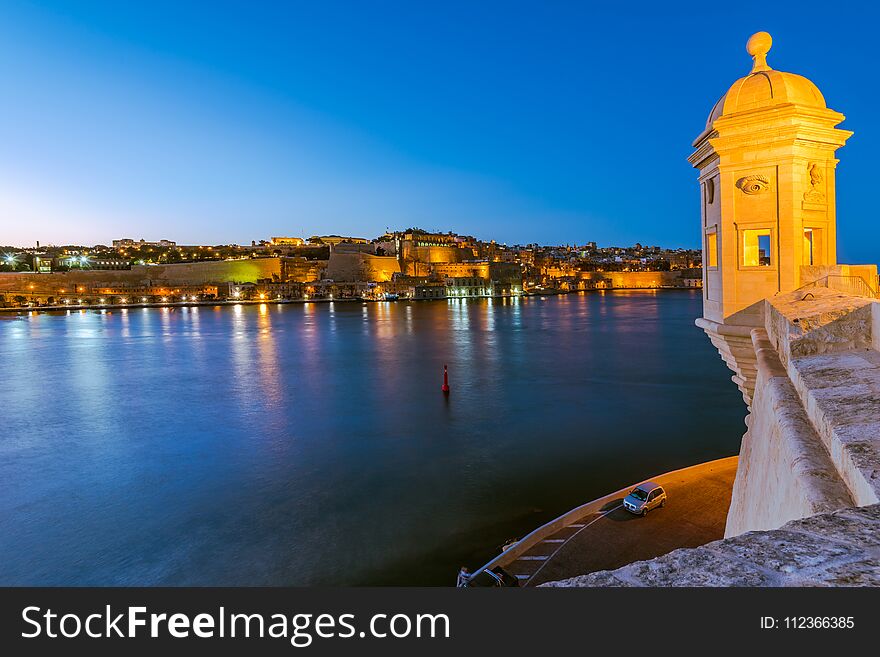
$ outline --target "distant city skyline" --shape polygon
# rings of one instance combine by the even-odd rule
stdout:
[[[358,234],[341,234],[337,232],[307,233],[303,235],[281,235],[261,236],[235,242],[220,242],[208,241],[184,242],[171,235],[160,236],[127,234],[96,241],[75,240],[71,241],[36,240],[29,244],[7,244],[0,241],[0,248],[7,247],[30,251],[43,248],[80,247],[90,248],[95,246],[114,247],[117,242],[131,241],[135,243],[142,242],[147,245],[167,242],[170,246],[202,246],[239,245],[244,246],[263,243],[270,244],[273,238],[300,238],[307,243],[311,238],[338,237],[360,239],[371,241],[382,237],[386,231],[374,235]],[[636,240],[628,243],[618,242],[600,242],[596,240],[587,239],[577,242],[560,242],[554,243],[537,241],[527,242],[506,242],[490,236],[471,233],[458,233],[446,230],[429,230],[422,227],[396,227],[391,226],[388,233],[402,232],[415,228],[422,230],[427,234],[443,235],[450,234],[472,237],[482,242],[495,242],[501,245],[511,246],[566,247],[586,246],[593,243],[600,248],[626,248],[638,245],[645,247],[660,247],[669,249],[700,250],[700,245],[692,246],[682,246],[673,244],[653,243],[643,240]]]
[[[211,6],[160,0],[146,5],[8,1],[0,9],[0,72],[9,91],[0,111],[0,244],[103,244],[122,237],[174,240],[184,244],[246,243],[275,235],[339,234],[370,237],[407,226],[453,231],[509,244],[646,244],[696,249],[700,243],[697,177],[685,159],[716,98],[750,67],[744,41],[756,30],[768,30],[775,37],[769,65],[810,77],[855,135],[838,156],[838,259],[843,262],[880,261],[880,224],[873,219],[874,155],[880,144],[874,109],[873,61],[862,54],[880,15],[877,8],[835,6],[835,13],[848,13],[846,39],[829,42],[827,27],[806,2],[764,6],[760,14],[696,3],[628,8],[627,13],[575,3],[383,4],[329,2],[311,7],[227,2]]]

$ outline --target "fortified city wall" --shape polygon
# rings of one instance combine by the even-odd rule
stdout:
[[[335,250],[331,253],[325,276],[329,279],[340,282],[385,282],[390,281],[394,273],[400,272],[400,266],[396,257],[390,256],[379,256],[364,252],[346,253],[336,252]]]
[[[283,257],[224,261],[213,261],[160,265],[133,265],[130,270],[83,270],[49,273],[0,273],[0,294],[10,296],[20,294],[29,298],[42,298],[76,293],[79,288],[85,288],[82,292],[86,295],[91,288],[110,287],[121,284],[136,285],[162,284],[183,286],[230,282],[255,282],[261,280],[281,277]]]
[[[607,281],[610,287],[634,289],[673,287],[685,287],[686,275],[695,270],[678,270],[674,271],[648,271],[626,272],[580,272],[578,276],[580,280],[599,282]]]

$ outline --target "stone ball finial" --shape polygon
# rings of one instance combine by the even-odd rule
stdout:
[[[752,72],[771,70],[766,61],[766,56],[772,45],[772,38],[769,33],[762,31],[754,34],[750,37],[746,45],[747,52],[753,57],[753,65]]]

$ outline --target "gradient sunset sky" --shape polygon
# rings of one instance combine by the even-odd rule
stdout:
[[[307,236],[329,232],[374,237],[389,227],[452,230],[502,242],[700,245],[697,176],[685,160],[715,100],[751,67],[744,43],[753,32],[766,29],[775,38],[768,64],[812,78],[855,135],[838,154],[839,261],[880,262],[880,226],[875,205],[880,134],[876,6],[802,2],[743,4],[721,8],[718,3],[460,2],[122,2],[0,1],[0,244],[107,243],[116,238],[174,239],[181,243],[244,243],[275,235]]]

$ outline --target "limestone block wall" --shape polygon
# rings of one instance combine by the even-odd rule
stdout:
[[[172,285],[199,285],[209,283],[238,282],[250,282],[281,275],[281,258],[261,258],[254,259],[227,261],[212,261],[150,266],[135,265],[129,270],[91,270],[50,273],[0,273],[0,294],[41,298],[73,293],[81,287],[85,295],[93,287],[112,287],[120,284],[137,285],[146,285],[150,282]]]
[[[218,282],[254,282],[258,280],[281,275],[281,258],[260,258],[254,259],[212,262],[203,262],[185,263],[161,266],[155,266],[133,267],[132,272],[136,269],[147,279],[180,284],[198,284]]]
[[[747,531],[776,528],[788,521],[851,506],[854,502],[843,480],[839,477],[828,453],[809,419],[778,355],[762,329],[753,329],[752,334],[758,367],[755,391],[748,423],[748,430],[743,438],[739,463],[724,536],[735,536]]]
[[[788,365],[790,359],[825,353],[835,353],[871,347],[871,299],[850,295],[826,288],[812,288],[779,295],[766,302],[765,314],[766,330],[784,365]]]
[[[880,350],[880,303],[869,298],[847,295],[825,287],[779,295],[765,301],[765,329],[753,329],[751,333],[756,361],[756,380],[747,432],[744,437],[726,530],[727,537],[758,529],[770,529],[792,519],[849,506],[876,504],[880,499]]]
[[[423,263],[449,263],[460,262],[464,260],[473,259],[475,256],[472,249],[464,249],[455,244],[445,245],[418,246],[407,240],[405,240],[401,245],[401,256],[404,261],[417,261]]]
[[[834,278],[860,278],[874,293],[878,293],[878,270],[877,265],[862,265],[839,264],[835,265],[801,265],[800,270],[800,285],[803,286],[822,279],[827,276]],[[836,285],[847,286],[847,281],[837,281],[831,280],[830,288]]]
[[[874,302],[871,307],[872,313],[872,346],[875,351],[880,351],[880,302]]]
[[[324,274],[328,264],[328,260],[307,260],[304,258],[288,258],[283,261],[283,274],[282,279],[288,281],[304,283],[317,281],[325,277]]]
[[[826,276],[833,275],[844,275],[844,265],[802,265],[800,268],[800,285],[802,286],[819,280]]]
[[[390,256],[378,256],[365,253],[339,253],[335,251],[331,253],[326,272],[326,277],[337,282],[357,282],[362,281],[383,282],[390,281],[394,273],[400,272],[400,266],[396,257]]]
[[[842,265],[843,269],[843,274],[847,276],[852,276],[861,278],[875,294],[878,292],[878,266],[874,264],[866,265],[853,265]]]
[[[844,480],[857,505],[880,503],[880,353],[870,348],[835,354],[823,354],[792,360],[788,368],[789,377],[797,391],[807,413],[834,465],[834,472]]]
[[[663,271],[652,272],[648,271],[630,272],[580,272],[577,277],[582,280],[595,281],[611,281],[612,286],[616,288],[647,288],[670,287],[684,287],[683,270]]]
[[[461,277],[471,277],[489,279],[490,262],[486,261],[484,262],[441,263],[433,264],[431,267],[432,272],[441,278],[446,277],[454,278]]]

